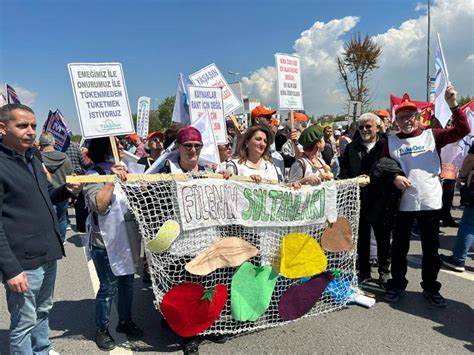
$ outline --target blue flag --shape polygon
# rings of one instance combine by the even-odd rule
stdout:
[[[71,131],[67,125],[64,117],[58,109],[54,113],[49,111],[48,117],[43,127],[43,132],[47,132],[52,134],[55,139],[55,150],[65,152],[69,146],[72,135]]]
[[[173,111],[172,118],[172,122],[179,122],[190,126],[191,122],[189,112],[188,90],[187,86],[191,83],[184,76],[181,72],[179,78]]]
[[[7,103],[10,104],[21,104],[21,103],[16,92],[14,88],[7,84],[6,85],[6,93]]]

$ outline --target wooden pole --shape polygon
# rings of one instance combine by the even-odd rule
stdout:
[[[291,131],[295,128],[294,123],[294,113],[292,109],[290,112],[290,127]]]
[[[120,158],[118,152],[116,140],[116,138],[115,136],[111,136],[109,137],[115,164],[117,164],[120,162]]]

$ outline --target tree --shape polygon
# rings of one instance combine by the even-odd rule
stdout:
[[[354,35],[350,41],[345,43],[342,58],[337,56],[338,71],[348,93],[350,100],[362,102],[362,108],[364,112],[371,101],[371,97],[368,82],[370,75],[378,66],[377,61],[382,51],[378,45],[370,39],[367,34],[362,41],[360,33]]]
[[[164,131],[171,125],[171,121],[174,104],[175,98],[173,95],[164,99],[160,104],[156,110],[151,110],[149,116],[149,132],[160,131]],[[132,117],[135,127],[137,127],[137,114],[133,112]]]
[[[458,105],[461,106],[465,105],[466,104],[474,99],[474,97],[466,96],[461,96],[461,97],[458,102]]]

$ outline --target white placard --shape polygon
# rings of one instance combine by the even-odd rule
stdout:
[[[238,109],[242,104],[233,91],[215,64],[213,63],[201,69],[194,73],[189,76],[190,81],[196,86],[217,87],[222,88],[222,94],[224,105],[224,115],[226,116]]]
[[[189,104],[189,110],[192,125],[196,121],[207,112],[208,112],[212,127],[212,130],[217,144],[227,144],[227,136],[225,118],[223,108],[224,107],[222,93],[222,89],[218,87],[204,87],[188,85],[189,98],[188,96]]]
[[[299,190],[294,190],[276,185],[245,183],[229,180],[203,179],[180,182],[176,182],[181,226],[184,231],[213,226],[235,224],[251,227],[285,227],[318,224],[323,224],[327,221],[334,223],[337,218],[337,189],[335,185],[306,186]]]
[[[279,53],[275,54],[275,60],[277,72],[278,90],[278,105],[279,109],[292,110],[304,110],[301,81],[300,58],[297,56]]]
[[[146,139],[148,135],[149,129],[149,124],[150,102],[151,98],[142,96],[138,99],[137,114],[137,135],[143,139]]]
[[[96,138],[108,136],[123,135],[134,133],[134,128],[121,63],[69,63],[68,67],[75,101],[82,135],[84,139]]]

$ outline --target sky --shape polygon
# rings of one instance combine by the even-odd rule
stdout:
[[[374,107],[388,107],[390,93],[400,96],[407,91],[413,99],[424,100],[426,96],[426,57],[427,27],[426,2],[407,0],[335,0],[329,1],[311,0],[199,0],[127,0],[0,0],[0,85],[9,84],[16,89],[21,100],[33,108],[40,124],[46,119],[49,110],[59,108],[74,132],[79,134],[79,125],[67,67],[67,63],[122,62],[131,109],[135,113],[138,96],[150,96],[154,107],[166,97],[174,95],[179,71],[188,75],[214,62],[230,82],[233,78],[228,71],[241,73],[236,78],[242,82],[244,95],[260,99],[267,106],[277,107],[274,53],[298,54],[301,58],[304,105],[307,113],[316,115],[344,113],[347,96],[337,75],[336,56],[340,54],[344,43],[355,33],[367,34],[383,48],[378,69],[373,73],[370,83],[373,89]],[[431,34],[440,33],[451,81],[460,94],[474,96],[474,0],[431,0]],[[433,63],[436,35],[431,35],[431,75],[435,74]]]

